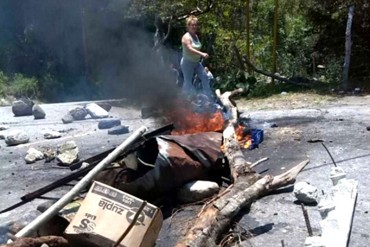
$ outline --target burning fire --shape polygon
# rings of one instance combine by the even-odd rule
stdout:
[[[235,126],[235,132],[237,141],[238,141],[242,148],[247,149],[248,149],[251,147],[252,143],[252,138],[251,134],[247,131],[247,127],[241,124],[238,124],[236,128]]]
[[[218,132],[222,132],[225,127],[226,120],[221,110],[205,110],[208,108],[204,106],[204,109],[199,111],[194,111],[193,107],[185,102],[181,102],[184,104],[176,104],[177,108],[171,111],[167,111],[167,118],[175,125],[175,129],[170,134],[175,135],[192,134],[196,133],[213,131]],[[242,148],[247,149],[251,147],[252,143],[252,137],[250,132],[248,128],[245,124],[238,123],[235,129],[236,138]],[[182,107],[185,105],[189,105],[189,107]],[[179,105],[183,105],[180,108]]]
[[[175,119],[174,124],[176,129],[170,133],[174,135],[191,134],[212,131],[219,132],[223,131],[225,120],[222,113],[219,110],[214,113],[203,112],[197,113],[199,112],[194,112],[190,109],[183,108],[179,110],[178,109],[177,114],[181,116],[181,118]]]

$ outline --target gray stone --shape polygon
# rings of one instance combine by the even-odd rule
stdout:
[[[108,112],[110,111],[112,107],[109,103],[105,102],[98,102],[97,105],[98,105],[102,108]]]
[[[84,120],[88,113],[86,109],[84,107],[80,106],[76,106],[74,107],[69,110],[69,114],[73,117],[74,120]]]
[[[42,108],[37,104],[35,104],[32,109],[32,114],[34,115],[34,119],[44,119],[46,115],[46,114]]]
[[[119,119],[115,119],[111,118],[113,119],[104,119],[99,121],[98,126],[99,129],[108,129],[116,126],[120,126],[121,124],[121,120]]]
[[[45,162],[49,162],[55,159],[57,154],[55,150],[48,148],[50,149],[45,150],[43,153],[45,158]]]
[[[7,133],[7,134],[5,137],[5,142],[8,146],[12,146],[22,144],[29,142],[29,137],[24,131],[18,130],[14,130],[12,131]]]
[[[128,126],[124,126],[120,125],[121,126],[116,126],[111,128],[108,130],[108,134],[113,135],[117,135],[129,133],[129,128]]]
[[[27,99],[19,99],[21,100],[17,100],[12,103],[12,111],[15,116],[31,116],[32,114],[32,112],[33,102]]]
[[[66,113],[66,115],[62,117],[62,120],[64,124],[71,123],[75,120],[74,119],[72,115],[68,113],[67,115]]]

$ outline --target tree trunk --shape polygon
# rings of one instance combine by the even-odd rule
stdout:
[[[348,79],[350,62],[351,50],[352,41],[351,40],[351,32],[352,22],[354,11],[354,7],[353,5],[349,7],[348,17],[346,30],[345,37],[346,35],[345,48],[345,56],[343,68],[343,89],[346,90],[348,89]]]
[[[237,107],[230,101],[230,97],[236,93],[241,92],[241,90],[237,90],[233,92],[227,92],[221,95],[219,91],[215,92],[224,105],[230,112],[231,118],[226,128],[223,133],[224,141],[224,152],[229,161],[230,169],[233,180],[233,185],[226,191],[219,195],[218,199],[208,204],[198,215],[193,225],[188,231],[184,238],[175,246],[179,247],[192,246],[196,247],[207,246],[215,246],[220,237],[227,229],[236,215],[245,207],[249,205],[255,200],[278,188],[282,187],[295,182],[295,179],[299,172],[308,164],[308,160],[302,162],[287,172],[275,177],[269,175],[263,177],[252,170],[249,165],[235,137],[234,125],[237,120]]]
[[[273,40],[272,57],[272,61],[273,65],[272,66],[273,70],[272,71],[274,75],[277,71],[277,45],[278,27],[278,22],[279,4],[279,0],[275,0],[274,20],[273,29]],[[274,85],[274,77],[272,77],[272,85]]]

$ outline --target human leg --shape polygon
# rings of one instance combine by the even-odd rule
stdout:
[[[203,65],[200,63],[199,62],[195,68],[195,72],[200,79],[201,81],[202,86],[202,90],[205,95],[210,97],[211,96],[213,95],[210,85],[210,81],[208,76],[204,69]]]
[[[190,95],[194,93],[194,88],[192,84],[192,80],[194,75],[194,69],[197,65],[196,63],[186,60],[182,58],[180,64],[183,75],[183,84],[182,88],[183,92]]]

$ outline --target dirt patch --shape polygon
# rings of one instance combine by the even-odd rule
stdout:
[[[322,95],[311,93],[286,93],[272,96],[267,98],[247,99],[241,99],[237,100],[237,104],[239,108],[248,110],[253,111],[261,110],[284,109],[293,109],[312,108],[332,106],[349,105],[365,105],[370,103],[370,95],[354,96],[346,96],[326,95]]]

